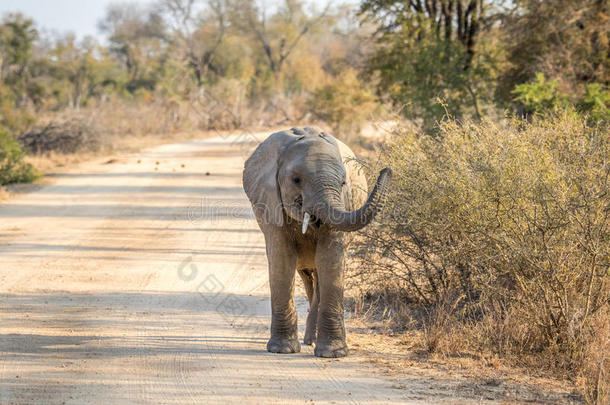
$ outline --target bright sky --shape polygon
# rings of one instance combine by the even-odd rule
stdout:
[[[116,2],[112,0],[0,0],[0,15],[18,11],[29,17],[33,18],[39,29],[44,29],[61,33],[74,32],[80,39],[87,35],[99,36],[97,26],[98,20],[104,16],[106,8],[109,4]],[[149,2],[152,0],[142,0],[139,2]]]
[[[112,3],[123,2],[119,0],[0,0],[0,16],[10,12],[16,12],[18,11],[27,16],[34,19],[39,29],[44,29],[61,33],[72,32],[76,34],[78,38],[82,38],[87,35],[99,36],[99,32],[97,26],[99,20],[104,16],[107,6]],[[155,0],[138,0],[135,2],[144,3],[149,3]],[[314,1],[319,4],[327,4],[322,0]],[[269,3],[273,3],[275,0],[265,0]]]

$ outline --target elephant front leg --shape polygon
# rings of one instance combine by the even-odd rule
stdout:
[[[267,351],[275,353],[295,353],[300,352],[300,344],[298,340],[297,319],[297,314],[293,298],[296,261],[296,254],[295,249],[280,232],[269,232],[266,236],[267,253],[269,265],[269,275],[271,294],[271,307],[272,311],[271,336],[267,344]]]
[[[316,252],[316,261],[319,290],[319,299],[317,319],[317,336],[314,354],[319,357],[335,358],[348,356],[348,349],[345,338],[343,294],[343,269],[345,248],[342,234],[331,234],[319,240]]]

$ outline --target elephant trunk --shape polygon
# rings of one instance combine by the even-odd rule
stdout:
[[[340,231],[356,231],[368,225],[374,218],[378,211],[382,209],[388,190],[390,181],[392,176],[392,169],[386,168],[381,171],[374,187],[363,206],[357,210],[353,211],[346,211],[335,204],[330,203],[326,200],[317,204],[315,211],[315,215],[325,223],[330,225]]]

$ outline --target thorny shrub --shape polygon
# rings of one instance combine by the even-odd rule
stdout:
[[[437,309],[450,310],[450,317],[471,333],[472,343],[507,357],[535,359],[556,370],[581,371],[589,387],[596,380],[595,399],[609,388],[597,376],[608,376],[608,357],[590,350],[591,344],[604,345],[610,332],[598,326],[608,322],[610,266],[610,138],[607,124],[592,126],[571,110],[544,118],[535,118],[530,122],[514,120],[503,126],[490,122],[481,123],[448,121],[441,123],[438,133],[432,136],[410,131],[399,132],[381,154],[379,163],[393,167],[395,175],[384,214],[363,235],[365,241],[355,253],[360,263],[349,277],[368,296],[378,295],[382,289],[403,300],[406,305],[428,309],[424,312],[438,315],[423,320],[423,330],[439,319]],[[450,324],[443,319],[443,330]]]

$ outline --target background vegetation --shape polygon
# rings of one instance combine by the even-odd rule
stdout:
[[[383,116],[383,110],[401,111],[402,116],[426,130],[434,132],[436,122],[447,114],[455,118],[499,118],[507,112],[528,116],[558,106],[572,105],[595,121],[609,119],[608,2],[597,0],[508,0],[364,0],[358,5],[327,5],[299,0],[280,0],[266,7],[255,0],[160,0],[147,5],[127,2],[113,4],[99,23],[101,39],[90,37],[79,39],[70,34],[42,34],[34,21],[23,15],[4,15],[0,27],[0,125],[16,137],[36,126],[67,117],[89,116],[94,112],[107,134],[166,132],[199,129],[230,129],[247,126],[287,125],[317,119],[344,133],[357,133],[365,121]]]
[[[609,210],[610,31],[610,7],[605,0],[368,0],[348,5],[292,0],[278,1],[267,7],[255,0],[160,0],[146,5],[124,2],[111,6],[99,25],[101,37],[78,39],[70,34],[43,34],[34,21],[23,15],[4,15],[0,23],[0,184],[34,180],[37,172],[23,161],[25,147],[31,153],[72,153],[111,144],[124,135],[150,135],[186,131],[282,126],[316,122],[331,127],[340,138],[355,137],[369,122],[393,120],[400,124],[373,160],[393,166],[397,175],[387,215],[364,235],[366,248],[358,252],[362,270],[352,275],[364,298],[384,297],[396,328],[418,327],[429,351],[458,353],[460,341],[518,363],[557,371],[586,383],[586,398],[602,403],[608,397]]]

